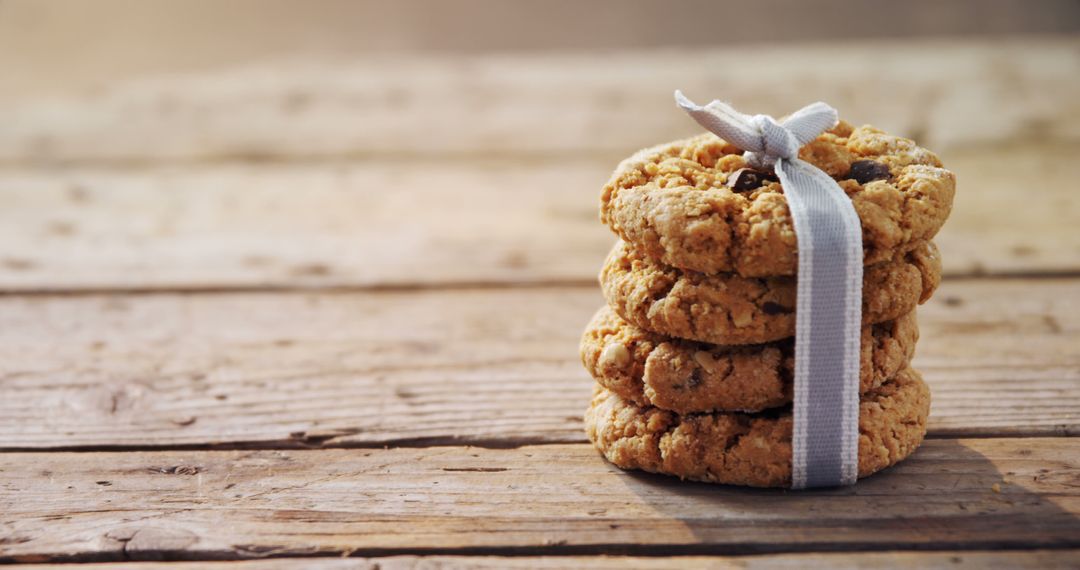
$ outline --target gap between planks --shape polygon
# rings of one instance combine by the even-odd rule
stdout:
[[[219,444],[175,444],[145,445],[131,444],[74,446],[70,447],[59,446],[42,448],[36,447],[0,447],[0,453],[88,453],[192,451],[299,451],[336,450],[434,450],[446,448],[470,448],[492,450],[508,450],[549,445],[565,445],[565,442],[541,439],[503,439],[439,438],[435,437],[421,440],[387,441],[381,444],[344,441],[321,441],[317,443],[305,443],[301,440],[293,441],[286,440],[274,441],[235,442]],[[1049,433],[1044,430],[1033,430],[1029,433],[1011,430],[1007,435],[1000,433],[965,434],[964,438],[969,440],[1011,438],[1077,438],[1073,433]],[[926,435],[926,440],[952,440],[953,436],[931,432]]]
[[[126,562],[123,570],[286,570],[298,568],[306,570],[499,570],[513,568],[556,570],[598,569],[617,570],[632,568],[663,570],[682,570],[688,568],[711,568],[719,570],[739,570],[829,568],[835,570],[908,567],[928,569],[973,570],[1071,569],[1080,555],[1080,549],[995,551],[894,551],[874,553],[820,553],[806,552],[794,554],[746,556],[695,556],[691,555],[626,557],[620,556],[494,556],[478,557],[456,556],[396,556],[376,558],[348,558],[310,557],[218,562]],[[72,570],[72,566],[41,564],[32,567],[38,570]],[[85,570],[111,569],[116,566],[89,563],[79,567]]]
[[[124,296],[219,295],[272,294],[316,294],[334,295],[395,293],[488,290],[571,289],[597,289],[597,279],[575,278],[544,280],[503,281],[451,281],[436,283],[411,283],[366,285],[298,284],[153,286],[139,287],[66,288],[12,289],[0,288],[0,297],[26,298]],[[1080,269],[1046,269],[1027,272],[954,274],[946,278],[953,283],[968,281],[993,280],[1007,281],[1080,280]]]

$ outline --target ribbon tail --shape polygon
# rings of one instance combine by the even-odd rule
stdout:
[[[858,455],[859,374],[863,268],[861,223],[851,201],[835,181],[822,171],[798,159],[779,159],[775,166],[785,194],[796,232],[799,253],[797,286],[792,457],[792,486],[796,488],[821,487],[853,484],[857,477]]]
[[[681,91],[675,90],[675,99],[677,104],[687,112],[698,124],[727,141],[744,150],[754,152],[760,152],[764,150],[759,132],[750,121],[750,117],[740,113],[721,101],[715,100],[703,107],[686,98]]]
[[[803,107],[780,123],[765,115],[746,116],[723,102],[713,101],[702,108],[676,90],[675,99],[700,125],[745,151],[751,165],[773,164],[784,190],[798,244],[792,459],[792,488],[822,487],[852,484],[857,479],[863,261],[861,223],[851,200],[834,180],[824,172],[797,158],[799,149],[839,121],[835,109],[820,102]]]

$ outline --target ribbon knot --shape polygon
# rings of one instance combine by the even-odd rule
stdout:
[[[702,126],[741,149],[752,167],[774,167],[787,201],[797,240],[798,258],[792,448],[792,487],[799,488],[853,484],[857,477],[858,457],[859,381],[863,264],[861,223],[849,197],[827,173],[798,158],[798,149],[838,122],[836,109],[820,102],[809,105],[778,122],[767,115],[748,116],[717,100],[701,107],[675,91],[676,102]]]
[[[838,120],[837,110],[824,103],[817,102],[806,106],[778,122],[768,115],[745,115],[722,101],[714,101],[702,107],[687,99],[680,91],[675,91],[676,102],[702,126],[743,150],[748,161],[755,168],[772,167],[778,159],[796,160],[801,147],[817,138],[821,133],[837,124]]]
[[[751,124],[760,132],[762,151],[758,152],[748,152],[746,156],[750,165],[756,168],[773,167],[777,159],[782,158],[791,160],[797,158],[799,149],[801,145],[793,133],[770,116],[758,114],[752,117]]]

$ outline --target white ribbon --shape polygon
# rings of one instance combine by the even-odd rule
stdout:
[[[858,450],[859,372],[863,261],[861,224],[850,199],[833,179],[823,171],[798,158],[798,150],[838,122],[836,110],[821,102],[810,104],[779,122],[767,115],[748,116],[717,100],[701,107],[675,91],[676,102],[702,126],[743,150],[750,165],[761,169],[773,168],[780,180],[790,211],[798,242],[798,259],[792,451],[792,488],[822,487],[853,484],[857,478]]]

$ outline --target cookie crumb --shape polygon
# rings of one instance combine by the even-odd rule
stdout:
[[[628,350],[622,343],[614,343],[606,346],[601,354],[600,361],[601,366],[606,368],[608,367],[623,368],[630,362],[630,355]]]
[[[999,483],[996,483],[992,485],[991,490],[995,493],[1000,494],[1001,492],[1001,487]]]
[[[694,353],[693,357],[695,361],[701,368],[710,373],[715,373],[717,365],[716,361],[710,353],[705,351],[698,351]]]
[[[750,325],[753,321],[753,317],[752,312],[745,307],[731,307],[731,319],[734,326],[740,328]]]

